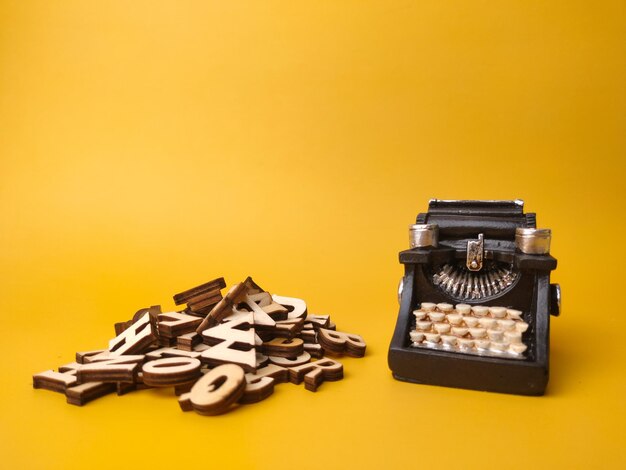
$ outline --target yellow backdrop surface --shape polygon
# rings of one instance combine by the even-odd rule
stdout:
[[[0,454],[4,468],[526,468],[624,468],[626,435],[626,316],[623,311],[626,124],[626,7],[624,2],[532,1],[336,1],[0,2],[0,300],[2,323],[0,397]],[[398,311],[395,291],[402,269],[396,254],[407,247],[407,227],[432,198],[525,199],[526,210],[537,212],[540,226],[553,228],[553,254],[560,262],[551,279],[563,285],[564,313],[552,321],[551,377],[546,397],[532,398],[409,384],[393,380],[385,358]],[[81,408],[65,404],[63,395],[31,388],[31,374],[72,361],[75,351],[105,347],[116,322],[128,319],[139,308],[154,304],[173,309],[172,294],[221,275],[232,285],[250,275],[270,292],[306,299],[311,313],[330,314],[341,330],[362,334],[369,345],[365,359],[345,359],[345,379],[310,393],[301,386],[282,384],[268,400],[215,418],[181,412],[172,391],[149,390],[99,399]]]

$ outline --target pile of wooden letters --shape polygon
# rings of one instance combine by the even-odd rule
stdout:
[[[366,346],[361,336],[337,331],[329,316],[308,314],[306,303],[300,299],[269,294],[250,278],[233,286],[224,297],[220,291],[226,287],[224,279],[220,278],[173,296],[176,305],[186,305],[183,310],[163,313],[158,305],[139,310],[131,320],[114,324],[116,337],[110,340],[107,349],[76,353],[76,361],[33,376],[33,387],[64,393],[69,404],[81,405],[115,391],[119,395],[135,390],[156,387],[173,387],[182,410],[208,415],[222,414],[237,404],[250,404],[263,400],[272,394],[276,383],[289,382],[304,385],[307,390],[316,391],[322,382],[343,379],[343,364],[324,355],[364,357]]]

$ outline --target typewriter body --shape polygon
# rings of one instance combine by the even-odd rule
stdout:
[[[399,258],[405,269],[399,288],[400,309],[388,356],[389,367],[396,379],[410,382],[527,395],[543,395],[548,381],[550,315],[560,315],[560,286],[550,283],[550,272],[556,268],[557,262],[549,253],[551,230],[536,228],[535,213],[523,213],[523,201],[456,201],[430,200],[428,212],[418,214],[416,224],[409,227],[410,249],[400,252]]]

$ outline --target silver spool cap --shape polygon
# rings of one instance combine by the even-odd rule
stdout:
[[[516,249],[525,254],[548,254],[550,250],[551,234],[551,229],[520,228],[516,229],[515,243]]]
[[[410,248],[429,247],[438,247],[438,234],[439,232],[437,224],[414,224],[409,226],[409,240]]]

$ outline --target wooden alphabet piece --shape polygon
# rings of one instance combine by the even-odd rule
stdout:
[[[190,289],[180,293],[173,296],[174,301],[176,305],[180,305],[186,303],[191,299],[199,296],[207,292],[219,291],[227,286],[223,277],[220,277],[199,286]]]
[[[299,335],[303,341],[307,344],[317,344],[317,333],[314,328],[312,323],[305,323],[303,328]]]
[[[213,369],[206,374],[195,383],[190,392],[180,396],[179,401],[180,406],[183,411],[189,411],[193,410],[202,415],[215,415],[224,413],[243,396],[246,387],[246,383],[244,371],[240,366],[233,364],[224,364]]]
[[[232,287],[222,299],[220,290],[225,287],[224,279],[220,278],[174,296],[176,304],[187,303],[184,311],[162,313],[159,305],[141,309],[129,321],[116,324],[116,337],[110,340],[108,349],[76,352],[76,361],[33,375],[33,387],[64,393],[69,404],[82,405],[94,399],[115,391],[120,395],[136,390],[170,386],[179,397],[180,408],[206,415],[214,415],[229,411],[237,404],[257,403],[272,395],[277,384],[288,382],[299,384],[303,382],[307,390],[316,391],[324,381],[335,381],[343,378],[343,364],[323,356],[327,353],[363,357],[366,346],[361,336],[337,331],[329,315],[308,315],[305,301],[297,298],[272,295],[248,277],[245,281]]]
[[[248,315],[237,320],[227,322],[202,331],[204,342],[212,347],[202,352],[201,360],[211,366],[228,363],[237,364],[242,367],[248,372],[254,372],[256,368],[255,331],[253,327],[253,314],[248,312]]]
[[[307,323],[311,325],[312,328],[316,329],[323,328],[327,328],[330,323],[330,315],[314,315],[308,314],[305,319]]]
[[[49,370],[33,375],[33,388],[38,389],[43,389],[61,393],[65,393],[67,388],[77,385],[78,383],[75,371],[69,372],[56,372],[52,370]]]
[[[274,329],[272,332],[277,336],[281,337],[292,338],[297,335],[303,330],[304,324],[304,318],[292,318],[284,320],[277,321]]]
[[[116,383],[94,382],[89,382],[68,388],[65,392],[67,403],[79,406],[81,406],[95,399],[116,391]]]
[[[253,404],[261,401],[273,394],[275,381],[272,377],[260,377],[247,382],[242,396],[239,400],[239,403],[244,404]]]
[[[226,295],[206,316],[195,331],[201,334],[205,329],[219,324],[225,318],[232,313],[232,306],[241,301],[249,289],[251,278],[248,277],[244,282],[237,284],[230,289]]]
[[[288,313],[287,318],[291,319],[296,318],[305,318],[307,314],[307,306],[304,300],[297,298],[274,295],[272,295],[272,299],[277,303],[287,308],[289,312]]]
[[[157,338],[153,330],[153,326],[151,321],[149,312],[147,312],[137,321],[115,338],[109,341],[109,352],[114,355],[135,354],[145,352]]]
[[[115,332],[116,336],[118,336],[124,331],[129,328],[132,324],[139,320],[145,313],[149,313],[153,328],[156,327],[156,316],[161,313],[161,309],[160,305],[155,305],[148,308],[143,308],[137,311],[133,316],[131,320],[124,322],[119,322],[114,324]]]
[[[269,356],[269,361],[273,364],[284,367],[292,367],[300,365],[307,363],[311,360],[311,355],[305,351],[300,355],[294,358],[290,358],[277,356]]]
[[[246,374],[246,379],[250,382],[260,377],[271,377],[275,379],[276,383],[285,383],[289,381],[289,369],[273,364],[268,364],[267,366],[258,369],[256,373],[253,374],[251,373]]]
[[[305,342],[303,346],[304,346],[304,351],[308,352],[311,356],[311,357],[318,358],[322,358],[324,355],[324,351],[321,346],[321,345],[314,343],[313,344]]]
[[[202,338],[199,334],[194,331],[194,332],[181,335],[177,337],[177,348],[188,351],[192,351],[194,347],[202,343]]]
[[[288,339],[290,338],[279,338],[281,337],[263,343],[262,347],[263,353],[269,356],[278,356],[288,358],[295,358],[301,355],[304,351],[303,345],[304,343],[302,339],[298,338]]]
[[[337,381],[343,379],[343,365],[336,361],[329,359],[322,359],[317,361],[289,368],[290,374],[290,381],[295,384],[299,384],[304,380],[306,389],[310,391],[317,391],[317,388],[325,381]]]
[[[76,371],[78,383],[82,384],[88,382],[135,382],[137,374],[145,357],[144,355],[127,355],[125,356],[114,356],[104,357],[98,360],[94,357],[92,362],[88,364],[78,365],[80,366]]]
[[[192,314],[196,315],[201,314],[199,315],[205,314],[210,312],[210,310],[222,300],[223,296],[219,293],[214,293],[200,296],[197,298],[191,299],[188,303],[188,309]]]
[[[249,373],[245,375],[247,383],[244,394],[238,403],[247,404],[256,403],[263,400],[273,394],[275,383],[284,383],[289,381],[289,369],[273,364],[270,364],[257,370],[255,374]]]
[[[361,336],[353,334],[339,332],[323,328],[318,329],[318,341],[324,350],[337,354],[345,354],[354,357],[363,357],[365,354],[366,345]]]
[[[90,362],[90,358],[99,355],[108,351],[109,350],[105,350],[99,349],[100,350],[95,350],[79,352],[76,352],[76,355],[75,355],[77,363],[82,364]]]
[[[201,375],[201,363],[198,359],[187,357],[171,357],[159,359],[145,363],[142,368],[143,376],[143,383],[153,387],[169,387],[184,384],[198,379]]]
[[[263,291],[258,293],[250,293],[250,288],[249,290],[248,299],[254,302],[261,307],[265,307],[271,304],[272,300],[271,295],[267,292]]]
[[[256,303],[267,314],[275,321],[286,320],[289,310],[273,300],[271,295],[269,292],[263,291],[256,293],[255,288],[251,287],[248,291],[248,299]]]
[[[196,351],[188,351],[176,348],[169,347],[165,347],[150,352],[145,355],[146,359],[147,360],[151,361],[165,357],[180,357],[195,358],[199,358],[202,352]]]
[[[232,313],[228,317],[224,318],[223,322],[238,320],[244,317],[248,317],[249,312],[253,314],[253,322],[256,328],[273,329],[277,323],[255,303],[250,301],[245,301],[236,306],[232,306]]]
[[[175,338],[183,334],[194,333],[196,329],[202,321],[200,318],[182,313],[176,312],[166,312],[158,315],[158,334],[167,338]]]

